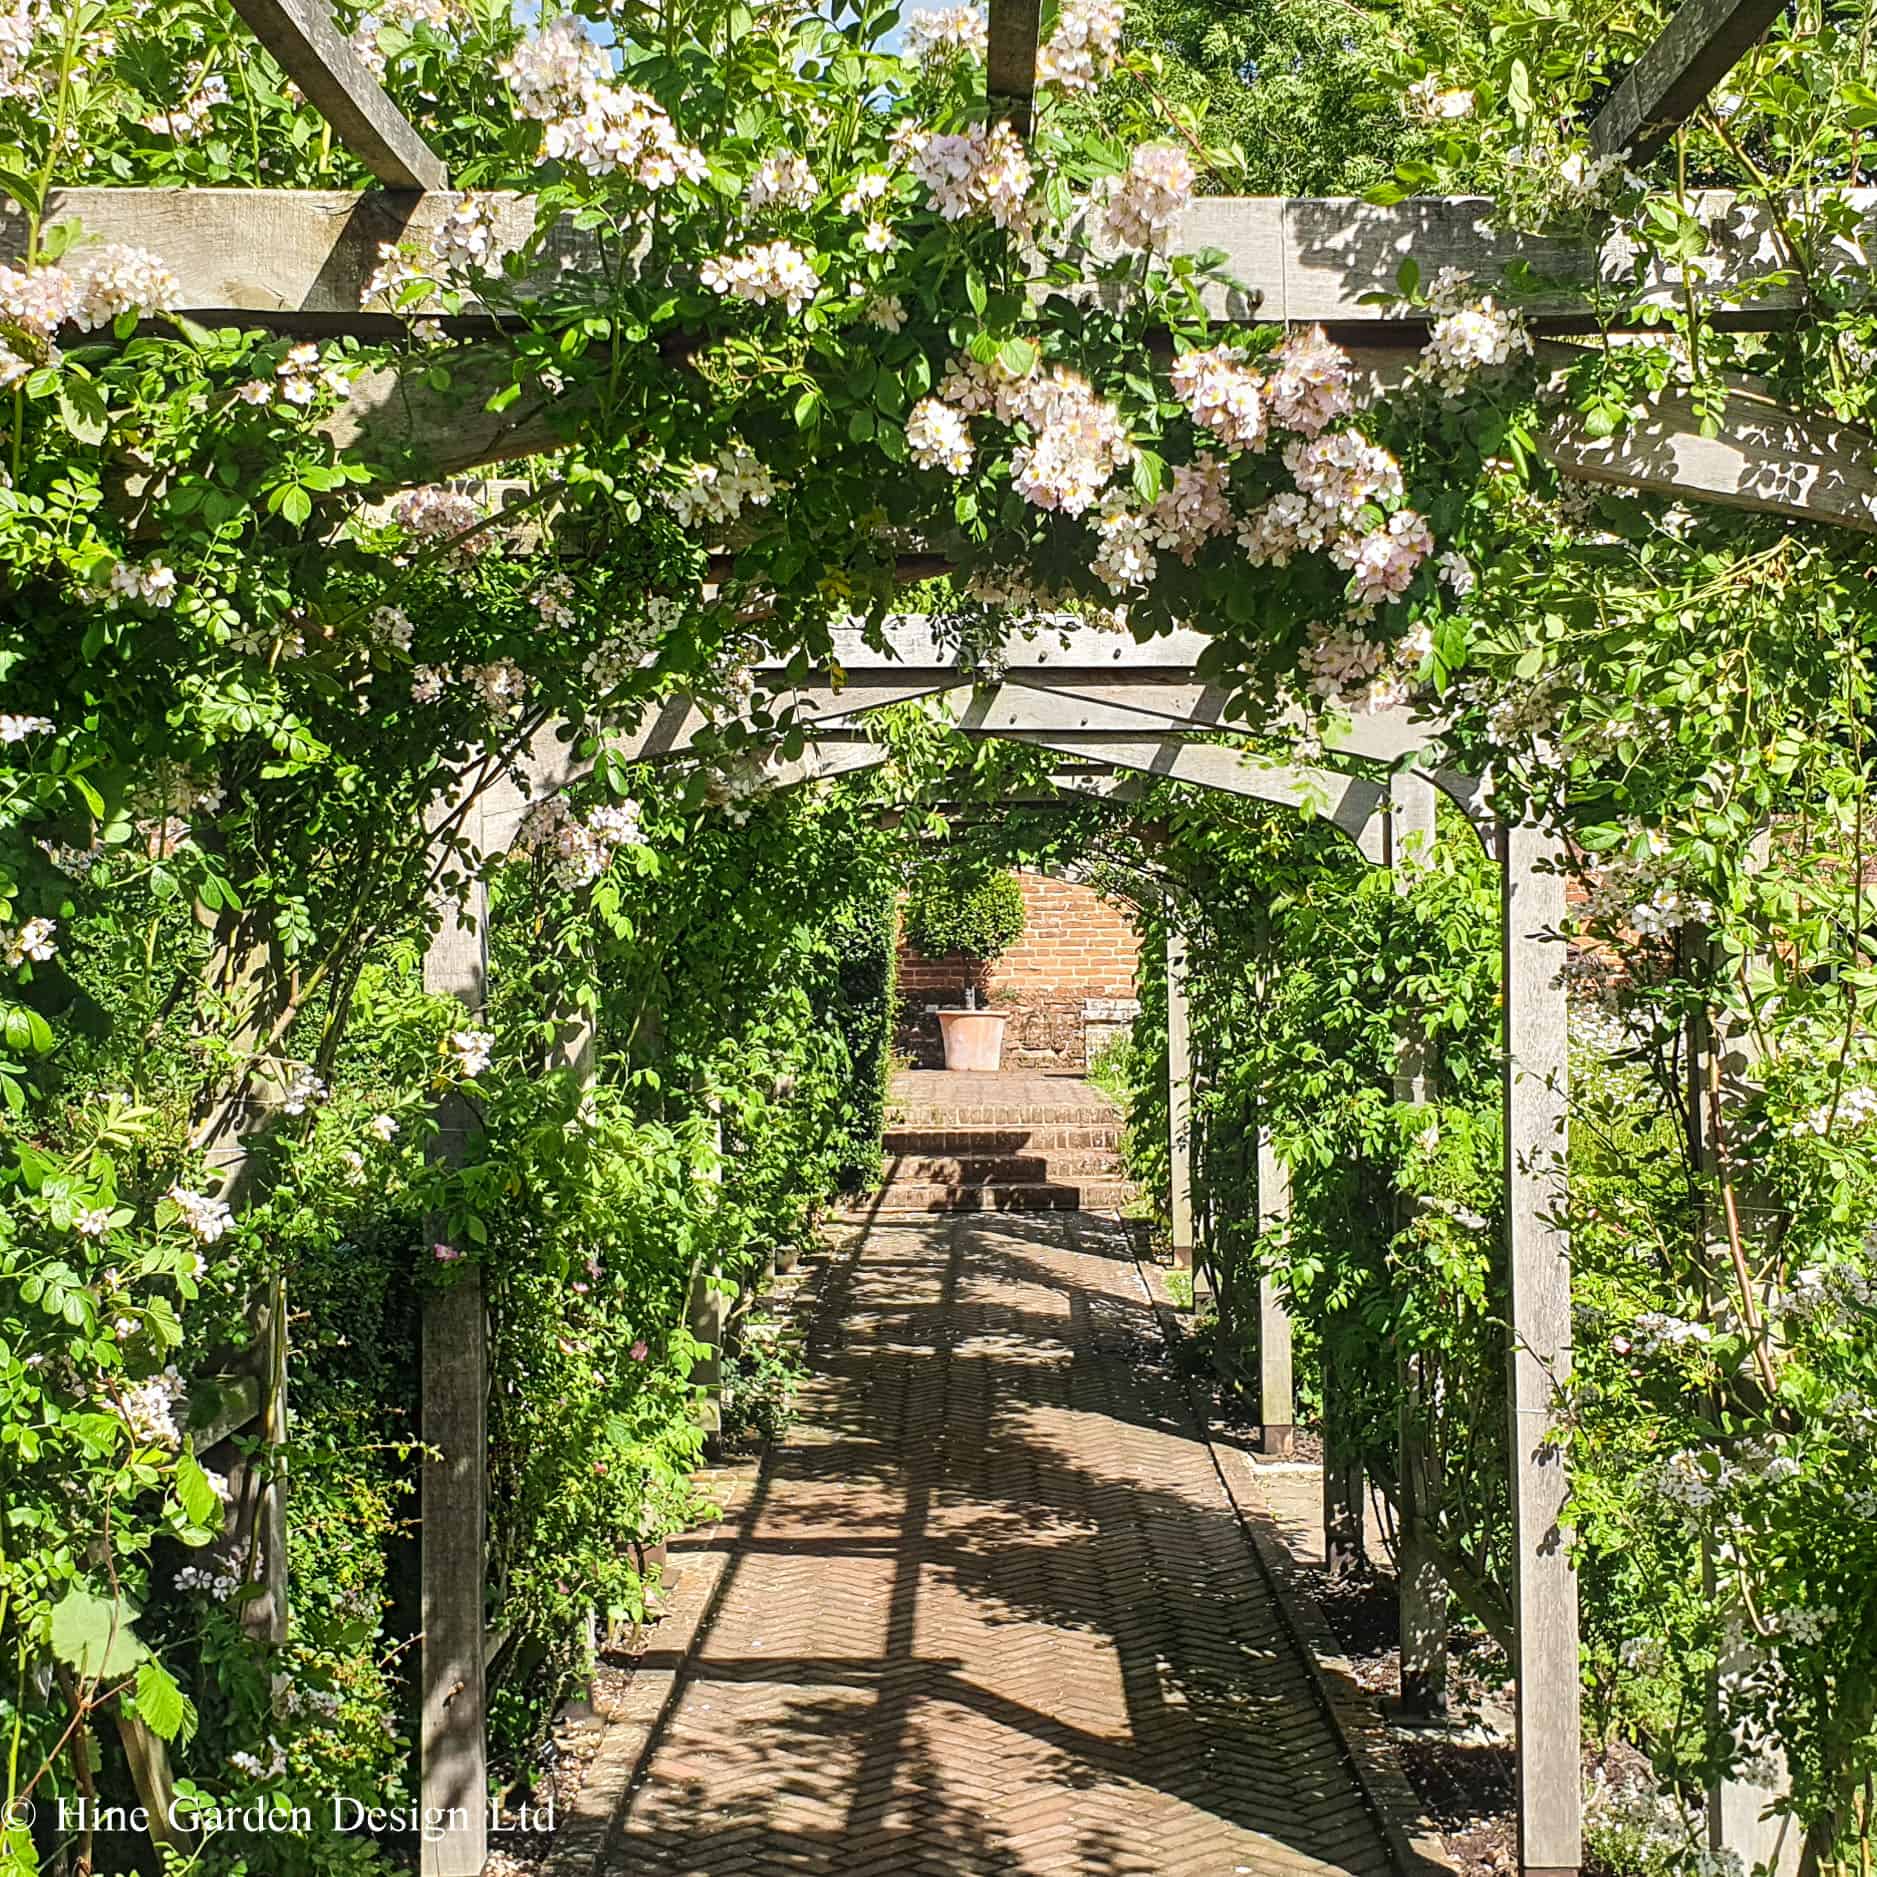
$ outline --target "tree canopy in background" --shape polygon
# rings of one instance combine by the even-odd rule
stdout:
[[[1128,37],[1135,47],[1160,59],[1160,70],[1152,80],[1121,71],[1096,94],[1091,107],[1102,124],[1117,129],[1125,113],[1154,104],[1154,91],[1168,103],[1194,110],[1207,143],[1237,151],[1244,168],[1209,179],[1214,191],[1315,195],[1359,193],[1390,178],[1399,162],[1422,155],[1428,133],[1407,110],[1397,74],[1416,51],[1411,31],[1394,8],[1357,5],[1351,0],[1145,0],[1128,11]]]

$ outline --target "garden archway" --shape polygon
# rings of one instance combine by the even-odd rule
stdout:
[[[1581,1860],[1577,1587],[1562,1516],[1569,1488],[1556,1397],[1570,1367],[1570,1254],[1562,1226],[1567,1089],[1563,874],[1555,841],[1538,825],[1500,823],[1484,804],[1478,781],[1435,764],[1436,728],[1404,710],[1378,712],[1327,736],[1334,749],[1321,762],[1287,763],[1221,737],[1250,738],[1250,728],[1221,723],[1223,696],[1193,679],[1196,645],[1133,641],[1075,624],[1007,640],[993,662],[1001,675],[973,684],[927,620],[892,621],[884,651],[854,633],[816,682],[803,683],[778,666],[756,668],[757,690],[805,742],[801,755],[763,762],[764,786],[784,789],[882,766],[894,753],[867,735],[867,711],[917,698],[944,700],[956,731],[973,740],[1006,740],[1147,778],[1162,778],[1303,813],[1326,822],[1366,865],[1410,869],[1433,831],[1433,790],[1452,800],[1499,869],[1506,1060],[1502,1084],[1509,1318],[1507,1355],[1521,1869],[1531,1874],[1574,1870]],[[453,1691],[479,1671],[480,1627],[426,1619],[426,1787],[442,1806],[480,1780],[480,1716]],[[590,773],[584,742],[557,725],[537,738],[520,774],[483,797],[470,841],[490,854],[510,846],[529,812]],[[481,1304],[468,1284],[447,1293],[426,1333],[426,1378],[437,1376],[439,1427],[455,1402],[463,1456],[480,1451],[479,1409],[464,1404],[462,1377],[481,1374]],[[632,732],[597,739],[623,760],[684,760],[720,718],[676,697]],[[482,1608],[480,1549],[426,1546],[426,1610]],[[429,988],[480,998],[481,944],[473,910],[442,936],[426,970]],[[425,1529],[476,1530],[483,1519],[473,1467],[427,1467]],[[1404,1611],[1404,1634],[1426,1634],[1430,1617]],[[1411,1574],[1424,1602],[1435,1593],[1425,1571]],[[1263,736],[1294,730],[1279,717]]]

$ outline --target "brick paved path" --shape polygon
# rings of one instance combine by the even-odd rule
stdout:
[[[776,1451],[718,1586],[716,1607],[597,1867],[609,1877],[662,1873],[826,1873],[839,1877],[1036,1873],[1217,1877],[1232,1873],[1387,1873],[1391,1864],[1311,1692],[1177,1387],[1160,1362],[1160,1338],[1119,1232],[1084,1214],[876,1225],[827,1277],[802,1420]]]

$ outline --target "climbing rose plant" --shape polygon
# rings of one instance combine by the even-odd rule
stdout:
[[[20,207],[21,244],[0,282],[7,636],[0,643],[0,1086],[15,1134],[6,1245],[23,1310],[62,1341],[53,1365],[9,1327],[0,1386],[58,1491],[33,1500],[34,1548],[5,1581],[12,1637],[37,1665],[107,1502],[123,1559],[220,1525],[217,1484],[190,1471],[178,1353],[237,1330],[238,1302],[271,1273],[268,1217],[211,1170],[217,1110],[263,1089],[308,1160],[296,1204],[342,1217],[343,1187],[384,1173],[461,1224],[430,1264],[462,1261],[490,1174],[432,1175],[413,1154],[429,1104],[504,1063],[502,1034],[416,998],[371,1106],[338,1088],[333,1064],[387,947],[416,942],[479,862],[463,805],[551,721],[603,732],[680,689],[720,720],[722,748],[677,781],[683,810],[740,829],[768,813],[739,722],[789,747],[788,721],[751,690],[758,655],[826,651],[834,624],[886,610],[903,554],[937,557],[996,625],[1065,603],[1139,635],[1192,623],[1245,710],[1279,693],[1346,709],[1437,698],[1454,756],[1567,832],[1615,1070],[1586,1078],[1579,1134],[1652,1091],[1660,1126],[1607,1127],[1611,1191],[1575,1222],[1613,1269],[1633,1251],[1652,1281],[1594,1298],[1576,1416],[1583,1533],[1652,1534],[1605,1587],[1634,1625],[1594,1639],[1593,1676],[1747,1648],[1755,1664],[1719,1720],[1660,1727],[1658,1758],[1687,1789],[1782,1742],[1816,1843],[1866,1845],[1877,1634],[1867,1557],[1873,1197],[1866,815],[1871,589],[1863,551],[1814,533],[1589,495],[1558,483],[1537,446],[1548,413],[1519,304],[1534,282],[1401,274],[1377,286],[1427,318],[1427,349],[1385,398],[1325,339],[1211,318],[1236,292],[1218,257],[1179,251],[1180,214],[1216,168],[1202,125],[1164,113],[1112,7],[1072,4],[1050,26],[1037,132],[1021,142],[982,110],[983,18],[964,7],[916,20],[903,58],[883,49],[894,17],[714,6],[619,20],[607,51],[575,19],[425,0],[342,20],[466,185],[420,239],[381,254],[364,296],[390,336],[334,342],[187,322],[162,253],[89,237],[54,192],[81,179],[345,183],[358,177],[290,87],[216,12],[26,5],[0,17],[0,184]],[[1623,41],[1599,14],[1505,2],[1484,31],[1471,13],[1417,14],[1402,95],[1432,154],[1378,194],[1488,181],[1518,218],[1592,234],[1612,328],[1649,306],[1660,341],[1584,348],[1561,395],[1601,435],[1664,386],[1724,422],[1727,368],[1755,368],[1807,409],[1862,414],[1873,330],[1837,259],[1870,112],[1869,35],[1783,27],[1673,153],[1641,174],[1587,157],[1583,119]],[[1755,1066],[1719,1163],[1662,1185],[1678,1037],[1691,1016],[1755,1038]],[[1714,279],[1699,181],[1736,184],[1774,230],[1766,281],[1801,280],[1805,313],[1765,340],[1716,319],[1754,283]],[[647,843],[620,791],[532,821],[523,848],[571,894],[638,867]],[[187,1044],[137,1064],[88,1053],[80,982],[125,997],[143,1024],[188,1011]],[[160,1661],[117,1657],[96,1684],[180,1739],[192,1721]],[[117,1608],[95,1585],[67,1616],[64,1663],[82,1669]],[[1429,1148],[1394,1164],[1476,1219],[1491,1206]],[[1085,92],[1125,69],[1132,104],[1088,129]],[[451,475],[514,457],[506,507]],[[679,1184],[687,1147],[623,1136],[622,1156],[647,1148]],[[243,1775],[273,1776],[267,1730],[249,1725]],[[497,433],[475,462],[439,451],[470,428]],[[1714,1595],[1692,1561],[1727,1550]]]

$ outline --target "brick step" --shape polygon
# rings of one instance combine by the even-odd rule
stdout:
[[[998,1185],[963,1185],[952,1183],[891,1183],[870,1199],[848,1208],[841,1216],[862,1219],[885,1214],[919,1214],[960,1211],[998,1211],[1113,1210],[1132,1198],[1132,1189],[1122,1180],[1090,1180],[1079,1183],[1027,1182]]]
[[[1117,1178],[1121,1175],[1115,1152],[1107,1149],[1066,1150],[1037,1154],[1004,1154],[988,1156],[899,1155],[888,1158],[887,1184],[934,1183],[969,1185],[1009,1185],[1039,1183],[1073,1183],[1089,1175]]]
[[[888,1108],[889,1126],[919,1128],[992,1127],[1003,1128],[1118,1125],[1119,1112],[1113,1103],[1054,1103],[1015,1105],[1008,1103],[937,1103],[893,1101]]]
[[[937,1156],[985,1158],[1042,1153],[1112,1149],[1119,1145],[1121,1128],[1111,1113],[1105,1124],[1014,1126],[934,1126],[891,1124],[885,1132],[884,1147],[889,1156]]]

